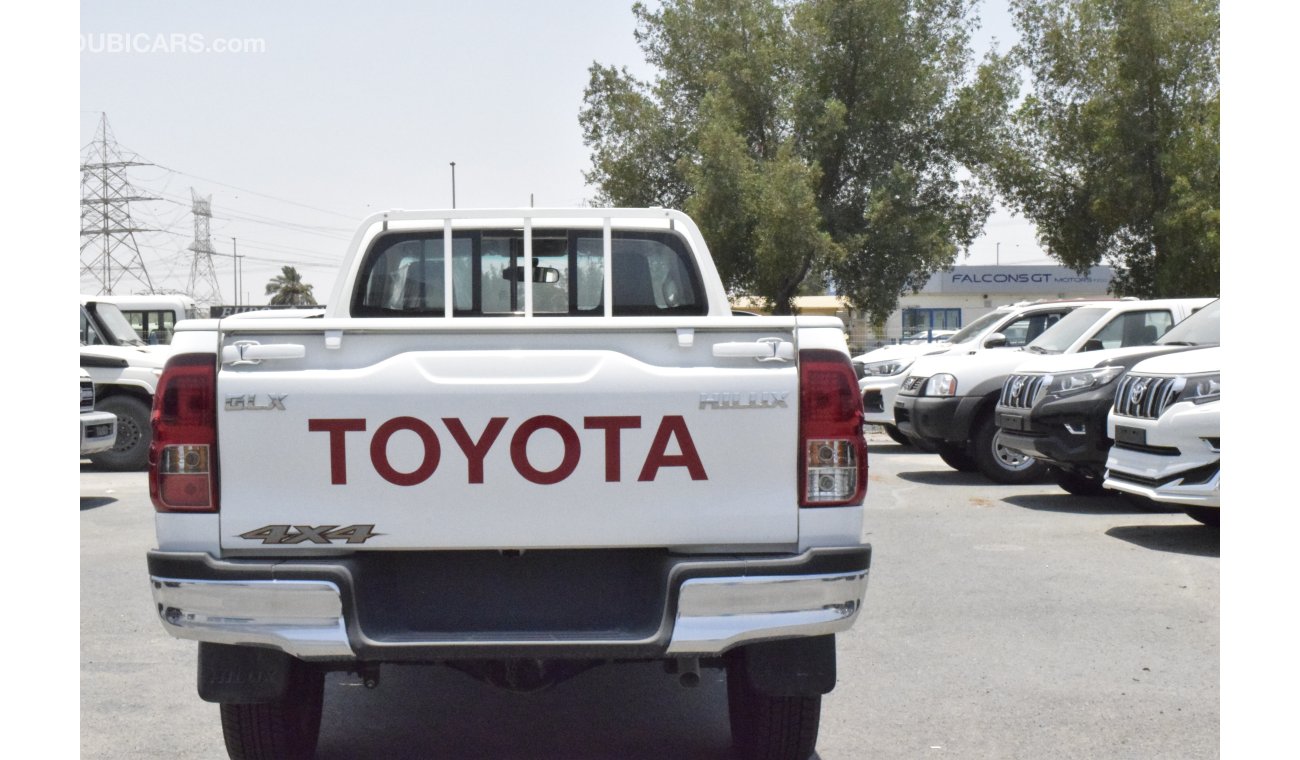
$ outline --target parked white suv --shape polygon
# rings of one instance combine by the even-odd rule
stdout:
[[[85,369],[80,369],[80,454],[82,458],[94,454],[112,449],[115,444],[117,431],[117,417],[109,412],[96,411],[94,383]]]
[[[1114,441],[1107,460],[1105,487],[1180,506],[1190,517],[1205,524],[1218,525],[1220,501],[1220,393],[1221,347],[1211,347],[1148,359],[1136,365],[1122,380],[1117,388],[1115,404],[1108,419],[1108,433]]]
[[[892,439],[901,444],[925,444],[902,434],[895,425],[894,412],[895,400],[907,372],[919,357],[936,354],[972,354],[988,349],[1011,349],[1021,347],[1071,311],[1081,306],[1106,302],[1091,300],[1053,300],[1008,304],[983,315],[964,327],[945,342],[887,345],[853,358],[867,424],[880,425]]]
[[[972,355],[940,354],[918,358],[904,381],[895,403],[895,423],[903,434],[920,438],[934,446],[947,465],[962,471],[979,471],[997,483],[1026,483],[1044,476],[1048,464],[1003,445],[994,412],[1007,376],[1032,357],[1151,344],[1179,321],[1215,299],[1207,298],[1112,301],[1076,308],[1020,350],[987,351]]]

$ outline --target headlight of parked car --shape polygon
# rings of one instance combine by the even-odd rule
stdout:
[[[1048,375],[1045,380],[1046,392],[1050,395],[1063,396],[1103,386],[1113,381],[1124,373],[1125,369],[1120,366],[1105,366],[1082,371],[1059,374]]]
[[[1220,400],[1220,373],[1217,373],[1180,377],[1175,381],[1175,386],[1178,390],[1176,402],[1190,401],[1196,404],[1200,404]]]
[[[943,396],[950,397],[956,395],[957,385],[957,379],[952,374],[938,374],[929,378],[926,385],[924,395],[929,396]]]
[[[908,369],[914,361],[914,359],[891,359],[865,363],[862,364],[863,372],[863,377],[881,377],[898,375]]]

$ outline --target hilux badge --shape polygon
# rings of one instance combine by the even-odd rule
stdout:
[[[751,391],[743,392],[699,393],[699,409],[744,409],[767,408],[787,408],[787,402],[788,392]]]

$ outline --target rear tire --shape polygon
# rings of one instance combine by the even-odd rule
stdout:
[[[117,436],[114,448],[89,456],[91,462],[101,469],[116,471],[126,471],[141,470],[147,467],[149,449],[152,437],[150,418],[151,410],[148,404],[134,396],[119,394],[106,397],[96,403],[96,410],[113,413],[117,418]]]
[[[912,440],[902,433],[896,426],[888,424],[882,424],[884,431],[895,443],[905,446],[913,446]]]
[[[992,414],[985,414],[976,427],[972,445],[974,458],[980,472],[996,483],[1014,485],[1030,483],[1039,480],[1045,475],[1048,465],[1042,461],[1001,445],[1001,434]]]
[[[959,472],[975,472],[979,470],[977,464],[968,451],[964,444],[945,442],[938,445],[937,452],[943,462]]]
[[[295,661],[286,696],[281,700],[258,704],[243,704],[221,703],[220,710],[224,739],[229,757],[233,760],[308,760],[315,755],[323,706],[324,672]]]
[[[1101,496],[1115,493],[1104,488],[1103,484],[1104,480],[1099,476],[1089,476],[1083,473],[1072,472],[1057,468],[1053,468],[1052,473],[1057,485],[1070,494],[1082,496]]]
[[[1221,509],[1212,507],[1185,507],[1184,512],[1193,519],[1205,525],[1216,527],[1220,525],[1219,517]]]
[[[822,696],[772,696],[758,692],[753,688],[741,667],[733,661],[727,670],[728,705],[734,747],[740,760],[807,760],[814,753],[819,726]]]

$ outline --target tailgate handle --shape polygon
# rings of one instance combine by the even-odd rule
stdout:
[[[794,357],[794,348],[792,343],[775,337],[770,337],[751,342],[722,342],[713,345],[712,353],[714,357],[723,358],[752,358],[762,361],[791,361]]]
[[[222,364],[259,364],[265,360],[300,359],[305,357],[305,345],[299,344],[260,344],[254,341],[238,341],[223,348],[222,353]]]

